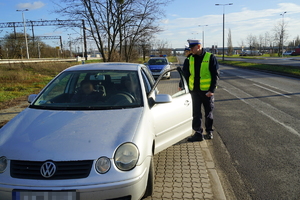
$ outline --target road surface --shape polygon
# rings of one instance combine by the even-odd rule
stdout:
[[[208,142],[213,151],[213,155],[223,174],[223,181],[228,182],[238,199],[300,199],[300,138],[300,79],[293,78],[266,73],[244,69],[225,66],[220,66],[221,76],[215,98],[214,124],[217,134],[215,139]]]

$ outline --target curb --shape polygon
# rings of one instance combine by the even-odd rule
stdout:
[[[202,148],[204,160],[206,165],[208,174],[211,181],[212,186],[215,199],[222,200],[226,200],[226,197],[219,177],[217,171],[215,167],[215,163],[214,162],[211,154],[208,147],[206,140],[200,142],[201,150]]]

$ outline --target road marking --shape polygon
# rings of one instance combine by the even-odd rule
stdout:
[[[294,121],[299,121],[299,120],[280,110],[267,103],[263,102],[249,94],[239,89],[228,83],[223,82],[223,90],[234,96],[238,99],[242,101],[260,113],[264,115],[276,123],[280,124],[282,126],[290,132],[295,135],[299,137],[300,137],[300,133],[290,126],[286,125],[285,123],[281,122],[284,119],[291,122]],[[278,116],[282,119],[281,121],[271,116]],[[249,97],[245,98],[240,97],[242,93],[243,94],[247,96]],[[230,85],[228,86],[230,87],[226,87],[226,84]],[[251,100],[248,100],[250,96]],[[296,122],[296,127],[298,123]],[[231,89],[226,89],[226,88],[230,88]],[[268,115],[267,111],[268,112],[270,113]]]
[[[267,90],[276,94],[278,94],[287,98],[291,98],[291,97],[284,94],[278,92],[270,89],[257,84],[252,84],[263,89]]]

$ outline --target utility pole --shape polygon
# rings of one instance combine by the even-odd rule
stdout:
[[[281,33],[281,46],[282,44],[281,48],[282,46],[281,50],[282,49],[281,55],[283,58],[283,50],[284,46],[283,48],[284,44],[283,46],[284,38],[284,14],[288,13],[286,12],[281,13],[283,14],[279,14],[282,16],[282,20]]]
[[[82,20],[83,33],[84,47],[84,55],[86,61],[87,59],[87,44],[86,33],[86,29],[84,20]]]
[[[203,28],[202,34],[202,38],[203,50],[205,47],[204,38],[205,40],[204,34],[205,26],[209,26],[208,25],[198,25],[200,28],[202,26]]]
[[[23,9],[25,10],[15,10],[21,12],[22,12],[23,23],[24,25],[24,29],[25,43],[26,47],[27,59],[29,59],[29,55],[28,44],[27,40],[26,27],[24,13],[24,11],[30,11],[27,9]]]
[[[223,6],[223,54],[222,61],[224,61],[224,56],[225,50],[224,46],[226,45],[224,44],[225,38],[225,6],[229,5],[233,5],[233,3],[229,3],[227,4],[214,4],[217,6]]]

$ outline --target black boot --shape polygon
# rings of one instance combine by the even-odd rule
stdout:
[[[195,134],[193,136],[189,137],[187,141],[190,142],[203,141],[204,139],[203,135],[201,133],[195,132]]]
[[[207,133],[206,138],[209,139],[213,139],[213,135],[211,130],[210,132]]]

